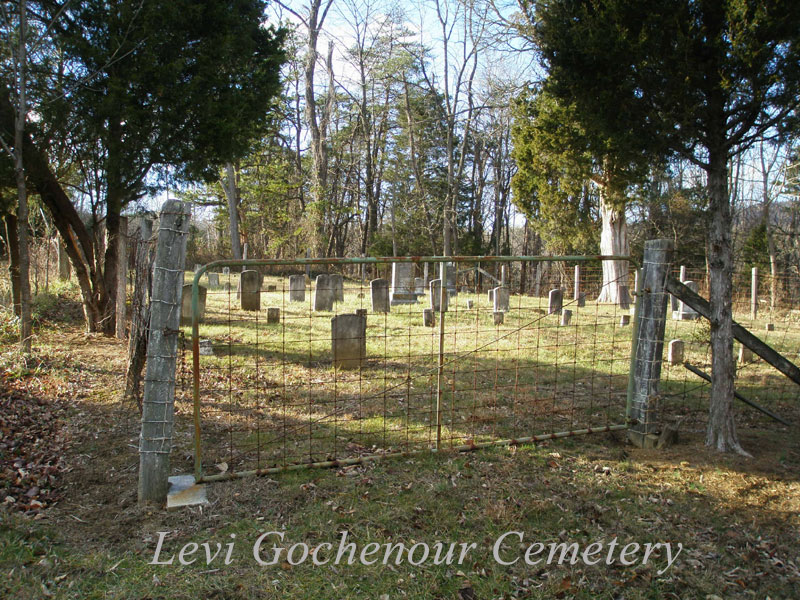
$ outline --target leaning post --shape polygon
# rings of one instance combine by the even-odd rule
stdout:
[[[629,439],[636,445],[642,447],[653,447],[658,438],[654,435],[659,429],[658,415],[659,387],[667,310],[669,295],[666,290],[666,282],[670,272],[674,245],[670,239],[647,240],[645,244],[642,272],[639,284],[638,310],[631,368],[631,382],[628,399],[627,416],[632,423],[629,429]]]
[[[153,503],[165,505],[168,490],[169,460],[172,444],[174,413],[175,374],[186,245],[189,230],[190,212],[188,204],[175,200],[169,200],[162,206],[153,273],[149,335],[139,450],[140,456],[138,499],[140,504]]]
[[[115,334],[118,339],[126,339],[126,310],[127,290],[128,268],[128,217],[120,217],[117,252],[117,277]]]

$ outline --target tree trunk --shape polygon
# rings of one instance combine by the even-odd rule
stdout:
[[[146,356],[150,310],[150,290],[152,275],[152,268],[155,255],[152,239],[152,222],[147,219],[142,219],[138,238],[132,246],[135,259],[134,284],[131,311],[131,322],[128,352],[128,363],[126,375],[126,385],[124,395],[124,401],[130,401],[135,400],[141,413],[142,407],[140,389],[142,374]]]
[[[57,244],[58,260],[58,264],[59,280],[64,281],[68,281],[71,276],[71,269],[70,262],[63,244],[59,239]]]
[[[223,187],[226,197],[228,205],[229,217],[229,228],[231,243],[232,256],[234,260],[241,260],[242,256],[241,243],[239,231],[239,206],[240,200],[235,169],[233,163],[226,163],[226,178]]]
[[[9,275],[11,283],[13,311],[18,318],[21,313],[21,289],[19,265],[19,242],[17,234],[17,216],[8,212],[5,216],[6,238],[8,243],[9,253]]]
[[[602,228],[601,232],[600,251],[602,255],[629,255],[629,247],[627,225],[624,211],[613,207],[607,200],[605,192],[601,187],[600,192],[600,207]],[[598,302],[619,304],[625,307],[631,301],[627,292],[628,288],[628,261],[602,261],[603,280]]]
[[[709,149],[708,188],[710,207],[709,253],[710,281],[712,377],[706,445],[723,452],[733,451],[744,454],[737,437],[733,408],[735,367],[733,348],[732,313],[732,282],[733,262],[731,238],[731,208],[727,185],[727,158],[725,152],[719,149]]]
[[[20,317],[20,350],[27,355],[31,352],[32,334],[31,294],[29,276],[30,257],[29,252],[28,217],[27,191],[23,158],[24,131],[27,118],[26,83],[27,72],[26,63],[27,58],[26,47],[26,1],[22,0],[19,4],[20,29],[19,34],[19,49],[17,70],[18,98],[17,117],[15,125],[14,148],[15,170],[18,198],[17,221],[17,233],[19,249]]]
[[[521,265],[520,280],[520,294],[524,295],[526,291],[527,281],[527,274],[530,263],[526,261],[522,261]],[[530,250],[529,246],[530,238],[530,231],[528,219],[526,218],[524,226],[524,234],[522,250],[522,255],[527,257]]]

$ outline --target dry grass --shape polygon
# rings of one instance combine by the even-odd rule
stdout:
[[[70,444],[64,459],[68,470],[56,482],[62,500],[37,518],[3,510],[0,531],[0,596],[10,598],[382,598],[668,598],[797,598],[800,512],[800,444],[797,431],[757,419],[741,430],[743,445],[756,456],[753,460],[707,452],[700,434],[684,434],[679,445],[665,451],[641,451],[624,444],[621,436],[606,435],[463,454],[426,455],[334,470],[310,470],[212,485],[208,488],[211,505],[172,513],[139,509],[135,503],[138,423],[135,408],[119,405],[124,343],[80,334],[80,323],[49,321],[37,339],[41,367],[34,373],[22,373],[15,383],[43,402],[65,402],[69,408],[62,424]],[[249,552],[261,531],[285,530],[287,542],[335,542],[344,529],[360,544],[446,540],[478,543],[473,560],[461,566],[293,566],[286,563],[260,568]],[[685,549],[671,569],[659,575],[664,556],[647,566],[601,565],[501,566],[491,558],[491,545],[498,535],[509,530],[523,531],[530,540],[589,542],[616,537],[627,542],[681,542]],[[158,531],[169,531],[164,550],[175,553],[183,544],[238,540],[231,565],[151,566]],[[176,471],[189,471],[192,459],[182,444],[172,459]],[[784,416],[800,423],[800,406],[787,404]]]

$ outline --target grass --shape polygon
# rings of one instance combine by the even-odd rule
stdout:
[[[209,290],[199,336],[212,344],[216,356],[200,356],[204,462],[207,472],[215,473],[217,463],[236,471],[347,458],[366,454],[428,449],[436,443],[436,405],[440,400],[442,448],[624,423],[632,328],[620,325],[621,308],[589,302],[583,308],[566,299],[564,307],[574,312],[569,326],[560,327],[558,315],[547,315],[547,298],[514,295],[502,326],[493,325],[492,309],[484,294],[462,293],[452,299],[445,320],[442,392],[439,400],[437,372],[439,329],[422,326],[421,304],[394,306],[389,314],[368,312],[365,363],[357,370],[335,369],[331,349],[331,317],[369,307],[369,288],[348,280],[344,302],[334,304],[334,312],[312,312],[312,292],[307,288],[305,302],[289,302],[286,277],[266,276],[261,289],[274,285],[275,291],[262,293],[260,312],[240,311],[235,293],[237,277],[220,275],[221,287]],[[665,366],[662,393],[674,417],[691,414],[696,427],[701,429],[707,386],[679,365]],[[784,409],[788,393],[781,376],[763,363],[748,365],[740,371],[739,389],[770,407]],[[708,370],[708,349],[698,330],[701,321],[669,321],[667,339],[682,337],[687,344],[685,359]],[[190,432],[192,411],[189,367],[187,363],[178,396],[179,423]],[[783,352],[800,342],[800,329],[784,321],[768,341]],[[266,307],[280,308],[280,322],[267,324]]]
[[[469,453],[444,452],[327,470],[308,470],[208,485],[210,505],[169,512],[136,506],[138,414],[119,402],[125,343],[83,334],[79,322],[51,317],[39,329],[36,344],[41,367],[16,381],[2,381],[35,399],[69,407],[63,425],[70,443],[58,484],[63,499],[37,517],[0,508],[0,597],[9,598],[438,598],[707,598],[792,598],[797,596],[800,512],[800,445],[796,431],[759,418],[748,419],[740,430],[743,446],[755,454],[753,460],[706,451],[699,432],[681,429],[681,443],[665,451],[640,450],[625,444],[622,435],[607,434]],[[279,386],[273,379],[276,357],[260,346],[258,352],[203,358],[210,361],[239,361],[236,399],[258,386],[264,396],[284,391],[284,383],[314,379],[295,409],[297,419],[330,414],[330,407],[307,403],[315,386],[321,399],[336,385],[339,402],[359,419],[335,421],[343,452],[351,438],[383,447],[399,445],[409,423],[421,427],[420,444],[428,444],[429,425],[422,414],[368,412],[384,405],[354,410],[346,403],[355,396],[349,386],[383,390],[383,377],[428,371],[431,333],[421,327],[422,335],[411,343],[421,360],[385,370],[381,346],[368,348],[371,374],[337,371],[326,363],[325,347],[291,368],[281,359]],[[551,334],[563,341],[564,329],[537,326],[539,355],[516,355],[517,341],[496,355],[469,356],[470,366],[449,371],[448,384],[469,387],[467,413],[497,417],[499,406],[516,406],[521,428],[532,417],[522,410],[522,397],[543,389],[552,409],[555,383],[582,421],[579,389],[566,388],[550,366],[557,359],[567,373],[591,376],[589,344],[549,344]],[[461,542],[478,544],[462,565],[292,565],[283,557],[274,565],[260,566],[251,555],[254,541],[267,531],[285,531],[285,545],[336,543],[344,530],[358,544]],[[524,531],[525,542],[575,542],[583,545],[615,537],[627,543],[681,542],[684,551],[667,572],[663,552],[648,564],[501,565],[492,558],[493,541],[507,531]],[[175,556],[187,544],[234,544],[231,564],[151,565],[160,532],[167,532],[162,556]],[[613,348],[614,361],[603,365],[614,378],[625,375],[625,345],[630,329],[590,325],[601,353]],[[178,446],[171,459],[177,473],[191,470],[191,441],[186,404],[179,413]],[[468,329],[477,317],[468,313],[463,326],[465,351],[498,334],[494,326]],[[328,314],[318,318],[300,314],[308,326],[299,339],[329,335]],[[457,440],[481,431],[482,422],[447,420],[448,434]],[[396,311],[388,319],[396,338],[416,327],[417,316]],[[241,327],[229,329],[244,347],[265,329]],[[510,374],[521,392],[515,399],[493,386]],[[227,325],[209,323],[201,335],[213,339],[230,335]],[[217,413],[204,413],[204,435],[214,434]],[[427,403],[429,381],[420,375],[414,382]],[[787,402],[784,416],[798,423],[800,408]],[[515,361],[509,372],[494,376],[494,364]],[[323,429],[316,443],[330,443],[333,429]],[[677,323],[678,332],[687,338],[695,324]],[[474,361],[493,377],[474,378]],[[511,558],[525,551],[512,543],[505,550]],[[371,314],[367,321],[382,333],[383,325]],[[601,314],[593,305],[583,315]],[[296,453],[306,453],[305,437]],[[244,422],[267,421],[247,415]],[[513,310],[504,326],[512,329]],[[259,376],[251,369],[258,356]],[[598,383],[594,393],[609,392]],[[355,309],[353,301],[339,311]]]

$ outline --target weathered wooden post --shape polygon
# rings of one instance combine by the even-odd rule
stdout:
[[[758,268],[753,266],[751,273],[751,319],[756,321],[758,310]]]
[[[629,430],[629,439],[636,445],[642,447],[654,447],[657,441],[658,421],[659,386],[669,294],[666,290],[666,283],[669,275],[674,247],[673,242],[667,239],[646,240],[639,294],[637,298],[637,320],[634,334],[633,353],[628,393],[627,417],[633,423]]]
[[[175,372],[179,328],[181,293],[183,285],[186,243],[188,238],[190,211],[188,205],[176,200],[169,200],[162,206],[153,274],[149,334],[139,450],[140,456],[138,499],[140,504],[150,503],[165,504],[168,490],[169,461],[172,444],[174,413]]]
[[[576,303],[580,298],[580,293],[581,293],[580,289],[581,269],[580,265],[574,265],[574,290],[573,299]]]
[[[126,335],[126,311],[127,289],[128,267],[128,217],[120,217],[117,252],[117,278],[116,301],[115,334],[118,339],[125,339]]]

